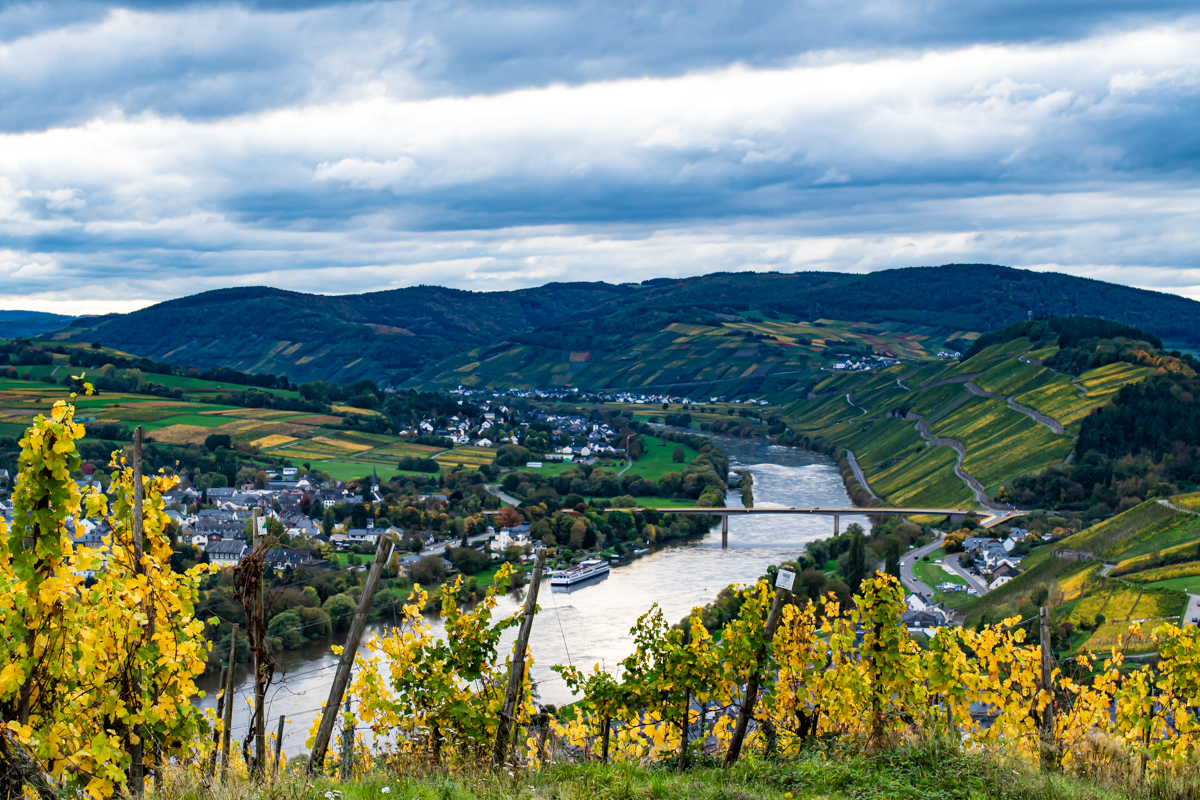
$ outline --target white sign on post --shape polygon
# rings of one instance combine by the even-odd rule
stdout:
[[[795,572],[788,570],[778,570],[775,585],[775,587],[791,591],[796,577]]]

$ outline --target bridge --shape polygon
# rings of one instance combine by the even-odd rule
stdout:
[[[942,516],[961,519],[973,514],[984,514],[986,518],[981,525],[987,529],[1024,512],[983,509],[908,508],[842,507],[810,507],[712,508],[688,507],[665,507],[661,508],[635,508],[630,511],[643,511],[652,510],[662,514],[701,514],[721,517],[722,548],[728,548],[729,517],[753,514],[793,514],[833,516],[833,536],[839,535],[840,516],[893,515],[919,515]]]

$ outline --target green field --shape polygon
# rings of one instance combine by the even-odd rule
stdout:
[[[1145,585],[1151,587],[1181,591],[1190,594],[1200,594],[1200,575],[1193,575],[1195,576],[1169,579],[1153,582]]]
[[[1053,371],[1043,367],[1021,361],[1016,358],[1010,358],[1002,361],[986,370],[974,380],[975,384],[985,391],[996,394],[1011,395],[1036,388],[1046,382],[1054,375]]]
[[[1152,367],[1138,366],[1122,362],[1118,362],[1086,372],[1078,378],[1078,383],[1086,388],[1090,394],[1115,390],[1128,383],[1143,379],[1154,371]]]
[[[953,438],[961,442],[967,451],[962,468],[978,479],[991,493],[1014,476],[1039,470],[1051,464],[1061,462],[1074,446],[1069,436],[1056,434],[1026,415],[1008,408],[1004,401],[997,399],[975,398],[931,425],[932,436]]]
[[[657,437],[645,436],[645,448],[643,454],[623,476],[638,475],[650,481],[656,482],[666,473],[680,471],[698,455],[697,451],[682,444],[663,440]],[[685,454],[684,463],[676,463],[671,459],[676,448],[681,448]],[[616,467],[618,471],[624,467]]]
[[[918,505],[942,508],[976,508],[977,504],[970,489],[952,473],[957,457],[953,449],[943,446],[927,448],[879,472],[870,482],[873,489],[895,506],[901,507]]]

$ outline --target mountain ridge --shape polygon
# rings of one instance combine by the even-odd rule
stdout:
[[[571,329],[608,316],[617,321],[659,311],[690,321],[707,314],[738,313],[751,309],[812,320],[824,318],[865,322],[888,321],[947,329],[990,330],[1030,315],[1092,315],[1135,325],[1176,343],[1200,344],[1200,303],[1183,297],[1061,274],[979,264],[955,264],[857,273],[804,272],[794,273],[727,272],[677,279],[651,279],[640,284],[593,282],[555,282],[525,289],[485,292],[426,285],[351,295],[322,295],[265,287],[234,287],[173,299],[127,314],[79,319],[52,334],[54,339],[97,342],[142,356],[183,363],[200,368],[229,367],[245,371],[284,374],[296,381],[320,379],[348,382],[363,378],[399,384],[448,359],[534,331]]]

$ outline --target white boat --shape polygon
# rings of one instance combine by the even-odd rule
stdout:
[[[570,586],[610,572],[610,565],[605,561],[597,559],[590,559],[568,569],[551,573],[550,580],[552,586]]]

